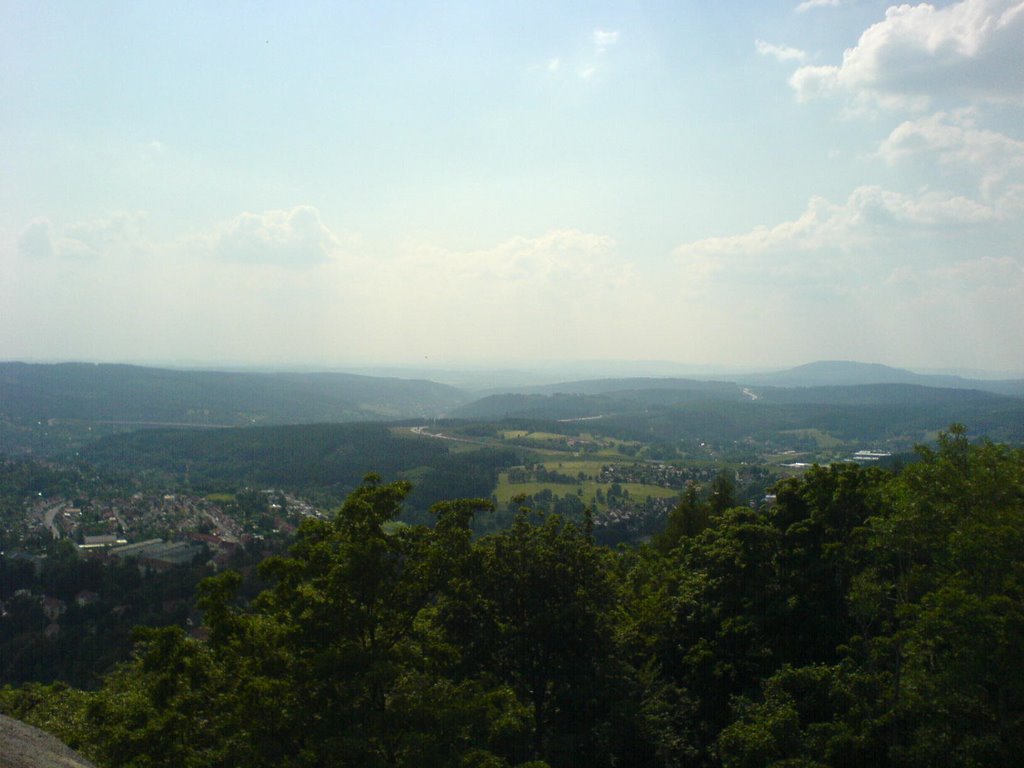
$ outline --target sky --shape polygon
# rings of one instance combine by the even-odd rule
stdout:
[[[1024,0],[969,0],[893,6],[872,0],[604,2],[63,2],[0,0],[0,359],[342,368],[357,365],[496,366],[575,360],[664,361],[693,366],[782,367],[823,359],[859,360],[913,368],[1024,372]]]

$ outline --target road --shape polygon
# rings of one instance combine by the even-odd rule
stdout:
[[[427,426],[420,426],[418,427],[411,427],[410,431],[416,435],[451,441],[487,445],[482,441],[465,438],[452,437],[439,432],[437,433],[426,432]]]
[[[43,513],[43,522],[50,530],[51,534],[54,539],[59,539],[63,537],[60,529],[54,522],[56,515],[63,511],[68,506],[68,502],[59,502],[45,509]]]

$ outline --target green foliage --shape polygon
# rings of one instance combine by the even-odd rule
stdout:
[[[245,485],[259,487],[301,487],[352,490],[366,473],[376,469],[392,476],[401,471],[429,464],[447,454],[447,448],[439,441],[417,440],[397,437],[383,424],[350,423],[346,424],[313,424],[205,430],[152,429],[107,437],[89,446],[83,453],[96,464],[150,472],[155,470],[198,488],[217,490]]]
[[[525,509],[516,516],[510,530],[479,540],[471,553],[469,586],[451,597],[442,610],[442,619],[453,643],[462,651],[462,670],[470,676],[493,677],[512,687],[532,709],[532,758],[546,757],[556,766],[587,756],[591,761],[605,762],[607,751],[594,727],[603,720],[602,684],[612,652],[609,613],[613,598],[606,553],[596,546],[584,530],[558,516],[546,516],[535,523]]]
[[[94,688],[100,684],[100,675],[131,656],[133,626],[160,626],[185,623],[191,597],[199,580],[209,572],[204,565],[184,566],[142,577],[135,562],[103,564],[96,560],[81,558],[67,539],[53,542],[37,575],[30,563],[0,557],[0,596],[5,614],[0,620],[0,682],[14,683],[63,681],[79,687]],[[59,632],[47,635],[46,630],[53,620],[43,614],[42,595],[62,600],[65,610],[59,617]],[[96,602],[79,605],[75,597],[83,590],[91,591]],[[18,590],[29,590],[32,594],[14,594]]]
[[[665,529],[654,538],[654,545],[663,553],[667,553],[676,547],[685,539],[693,538],[708,526],[710,518],[710,512],[707,506],[698,499],[698,486],[692,480],[687,485],[682,497],[668,518]]]
[[[59,682],[49,685],[31,683],[18,688],[7,686],[0,688],[0,713],[26,722],[57,736],[74,749],[87,744],[84,712],[90,695]]]
[[[492,505],[481,499],[438,503],[433,528],[397,523],[411,487],[370,476],[353,492],[333,519],[303,522],[289,555],[267,560],[260,570],[271,585],[247,605],[238,598],[241,577],[228,572],[202,583],[203,640],[173,628],[142,631],[134,660],[111,673],[95,694],[33,685],[0,692],[0,709],[51,729],[105,766],[488,766],[726,766],[730,768],[992,766],[1015,765],[1024,742],[1024,452],[988,443],[971,445],[958,427],[896,476],[847,464],[816,468],[776,486],[776,504],[759,510],[731,506],[725,477],[704,501],[691,489],[658,545],[614,552],[595,543],[587,526],[522,508],[508,530],[474,540],[472,520]]]
[[[256,373],[174,370],[122,365],[70,363],[53,365],[0,362],[0,396],[5,412],[18,419],[186,423],[201,425],[245,425],[251,422],[283,423],[355,421],[375,418],[413,416],[428,412],[439,412],[466,399],[460,391],[448,386],[423,380],[408,380],[339,373]]]
[[[891,479],[873,478],[867,493],[838,493],[866,479],[832,468],[840,483],[828,483],[821,471],[787,490],[805,499],[811,482],[821,490],[834,485],[833,499],[846,498],[831,518],[842,527],[871,510],[863,526],[853,525],[853,546],[837,550],[826,548],[811,563],[834,568],[847,600],[834,615],[846,623],[847,642],[840,649],[840,665],[818,675],[820,692],[832,703],[815,712],[797,705],[808,697],[786,692],[794,679],[815,674],[812,667],[780,671],[764,684],[760,699],[739,704],[737,721],[723,730],[719,745],[725,765],[775,765],[772,755],[825,765],[994,766],[1013,764],[1024,747],[1024,669],[1019,651],[1024,632],[1024,452],[986,443],[971,446],[962,427],[941,436],[937,450],[921,449],[922,459]]]

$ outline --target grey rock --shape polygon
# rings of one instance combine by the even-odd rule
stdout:
[[[50,734],[4,715],[0,715],[0,768],[95,768],[94,764],[86,760]]]

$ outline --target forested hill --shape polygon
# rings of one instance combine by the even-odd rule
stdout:
[[[856,363],[819,363],[768,376],[763,384],[671,378],[622,378],[573,381],[496,393],[474,399],[468,392],[426,380],[383,378],[340,373],[256,373],[171,370],[122,365],[0,363],[0,453],[67,457],[108,434],[143,428],[247,426],[381,421],[442,417],[475,420],[523,418],[551,421],[595,420],[595,429],[617,429],[620,436],[674,440],[696,436],[685,431],[697,428],[700,438],[767,439],[784,430],[820,429],[845,439],[881,440],[897,435],[907,444],[932,438],[937,430],[953,422],[970,424],[977,433],[1004,442],[1024,441],[1024,396],[999,395],[992,390],[1024,391],[1021,382],[974,382],[954,377],[925,377],[906,371]],[[926,386],[954,379],[956,386]]]
[[[672,406],[699,403],[734,403],[749,402],[750,398],[738,384],[724,382],[706,382],[683,379],[636,378],[632,379],[600,379],[524,388],[511,392],[494,393],[453,409],[451,416],[458,418],[479,419],[505,418],[575,419],[633,412],[652,406]]]
[[[781,387],[810,387],[885,384],[899,384],[938,388],[961,389],[972,389],[1013,396],[1024,396],[1024,380],[1018,379],[991,380],[966,378],[953,375],[921,374],[890,366],[849,361],[819,361],[776,372],[739,375],[736,380],[749,385]]]
[[[732,382],[663,377],[631,377],[629,378],[602,378],[562,382],[551,384],[494,389],[478,393],[482,396],[504,394],[539,395],[567,394],[588,395],[614,395],[618,393],[656,390],[676,393],[677,397],[683,397],[719,400],[737,399],[743,396],[741,387]]]
[[[123,365],[69,363],[52,365],[0,362],[0,416],[13,419],[101,421],[228,425],[302,423],[435,416],[468,398],[456,388],[424,380],[370,377],[343,373],[265,373],[176,370]]]
[[[810,387],[763,387],[757,389],[757,397],[767,403],[788,404],[864,405],[933,405],[938,406],[975,405],[1002,405],[1021,404],[1021,398],[1010,397],[976,389],[958,388],[945,388],[907,384],[880,383],[876,384],[816,386]]]
[[[399,471],[427,464],[448,453],[441,441],[395,438],[385,425],[374,423],[296,425],[200,430],[159,428],[108,436],[81,449],[83,457],[100,467],[137,472],[162,472],[201,487],[207,483],[248,484],[256,486],[356,486],[366,473],[376,470],[390,477]]]
[[[528,418],[561,421],[589,420],[587,428],[632,439],[678,440],[698,434],[704,438],[738,440],[749,436],[763,440],[786,430],[821,429],[846,439],[883,440],[896,434],[918,441],[951,423],[968,423],[980,434],[1008,442],[1024,442],[1024,399],[974,390],[895,384],[849,386],[797,387],[746,387],[745,391],[648,389],[609,392],[601,395],[567,394],[524,394],[492,395],[453,410],[454,417],[483,420]]]
[[[815,363],[781,372],[740,378],[741,383],[677,378],[624,378],[571,381],[541,386],[498,389],[473,394],[425,379],[402,379],[339,373],[266,373],[177,370],[124,365],[69,363],[52,365],[0,362],[0,419],[14,424],[53,420],[104,425],[144,426],[171,425],[218,426],[386,420],[448,415],[465,418],[494,418],[508,415],[547,418],[580,418],[658,406],[700,403],[738,403],[753,400],[783,404],[874,405],[975,403],[986,402],[980,392],[1024,397],[1024,381],[978,381],[946,376],[925,376],[885,366],[856,363]]]
[[[107,436],[82,448],[81,456],[102,469],[158,475],[177,485],[203,491],[245,487],[274,487],[324,495],[337,500],[356,487],[367,473],[378,472],[388,478],[413,474],[418,480],[410,502],[413,508],[424,512],[430,504],[450,496],[489,496],[496,484],[498,468],[520,462],[519,452],[508,448],[465,450],[450,456],[447,441],[416,437],[406,428],[391,428],[379,422],[332,424],[287,425],[206,430],[157,428]]]
[[[865,766],[999,768],[1020,765],[1024,728],[1024,452],[1004,446],[969,442],[958,426],[897,473],[838,463],[778,483],[773,500],[757,508],[732,506],[727,494],[684,496],[651,547],[609,549],[594,542],[587,518],[580,524],[521,508],[509,528],[474,539],[470,523],[492,506],[486,500],[450,500],[435,508],[434,526],[395,525],[410,486],[367,478],[331,520],[309,519],[300,526],[289,554],[262,563],[263,593],[246,602],[242,575],[228,570],[201,584],[202,627],[140,630],[136,658],[105,675],[97,691],[37,685],[0,689],[0,711],[49,730],[101,766],[311,768],[329,765],[506,768],[665,768],[847,768]]]

